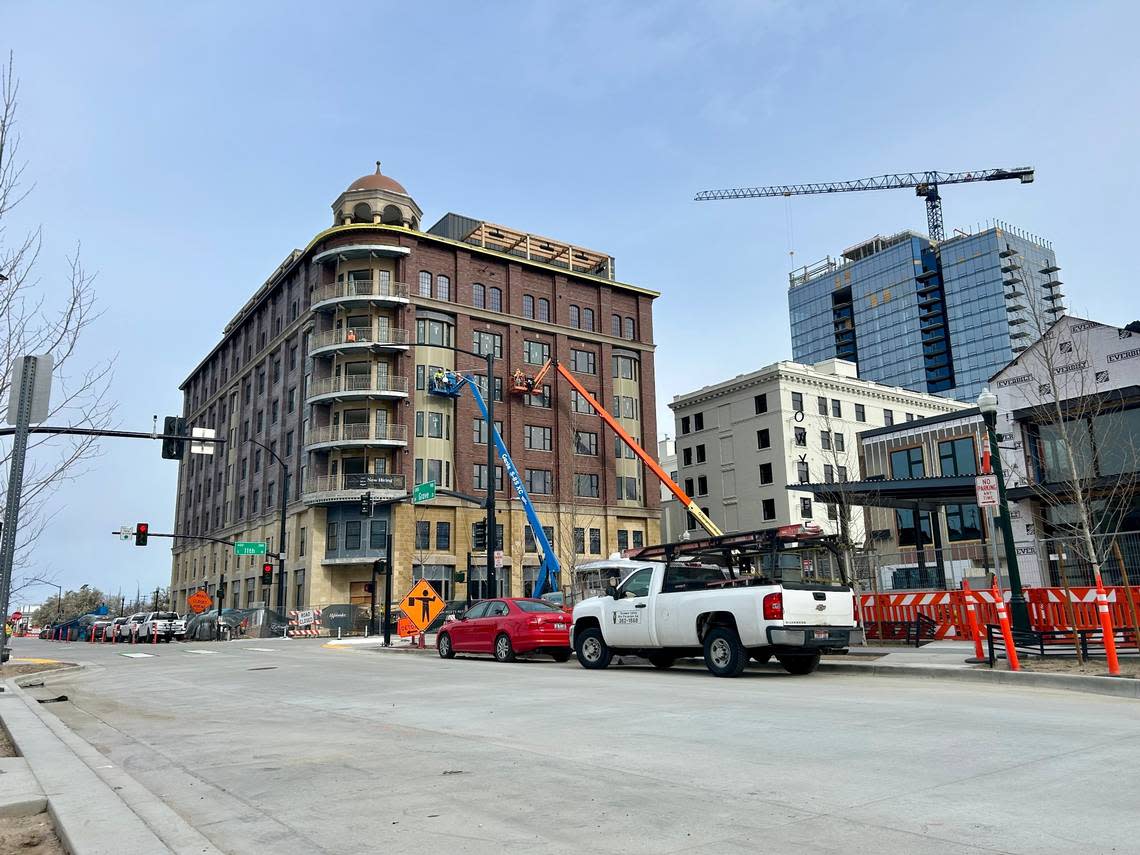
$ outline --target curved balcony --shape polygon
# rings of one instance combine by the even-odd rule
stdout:
[[[305,504],[312,505],[330,504],[339,502],[358,501],[365,492],[369,492],[374,500],[398,499],[406,495],[406,479],[404,474],[363,474],[318,475],[310,476],[304,483],[302,497]]]
[[[314,312],[333,311],[339,308],[349,308],[373,305],[394,306],[409,303],[409,285],[398,282],[378,282],[370,279],[365,281],[355,280],[328,283],[313,290],[311,307]]]
[[[372,425],[365,423],[310,428],[305,439],[305,445],[308,450],[337,447],[403,446],[407,445],[407,426],[402,424]]]
[[[407,330],[388,327],[374,329],[367,327],[349,327],[351,328],[327,330],[313,333],[310,355],[316,356],[338,352],[356,352],[388,349],[405,350],[409,347],[409,335]]]
[[[345,400],[372,398],[407,398],[409,387],[408,378],[400,376],[381,374],[374,376],[370,374],[349,374],[339,377],[314,378],[310,382],[307,391],[307,402],[312,403],[329,403]]]

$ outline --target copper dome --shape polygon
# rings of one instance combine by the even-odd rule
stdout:
[[[405,196],[409,195],[404,187],[392,178],[380,173],[380,161],[376,161],[376,173],[366,175],[356,180],[348,187],[346,192],[360,190],[379,190],[397,193]]]

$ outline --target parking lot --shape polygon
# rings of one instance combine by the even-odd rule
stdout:
[[[794,678],[775,666],[752,667],[738,680],[715,680],[700,666],[664,672],[647,667],[617,667],[597,673],[543,659],[509,664],[465,657],[445,662],[430,654],[332,650],[315,641],[277,640],[123,648],[18,639],[16,657],[47,656],[89,664],[84,672],[47,678],[40,695],[70,697],[49,707],[105,755],[163,798],[224,851],[294,853],[367,851],[381,845],[401,851],[498,852],[753,852],[762,849],[810,852],[1121,852],[1133,849],[1140,829],[1129,782],[1140,759],[1135,701],[1075,693],[990,687],[946,681],[825,674]]]

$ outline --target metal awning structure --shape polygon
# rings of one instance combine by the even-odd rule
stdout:
[[[976,502],[975,475],[912,478],[908,479],[875,479],[829,483],[799,483],[786,485],[788,490],[812,493],[816,499],[825,503],[931,511],[952,504]]]

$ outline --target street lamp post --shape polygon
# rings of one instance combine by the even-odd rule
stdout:
[[[276,600],[277,611],[283,616],[285,611],[285,590],[286,578],[285,561],[287,496],[289,488],[290,473],[288,464],[270,447],[250,437],[249,442],[263,449],[271,455],[281,467],[281,487],[279,497],[278,576],[278,588]]]
[[[996,430],[998,398],[985,386],[976,401],[986,426],[992,463],[998,486],[998,511],[1008,570],[1011,598],[1009,603],[1013,630],[1028,633],[1030,626],[1027,604],[1024,596],[1006,495],[1006,489],[1003,465]]]

